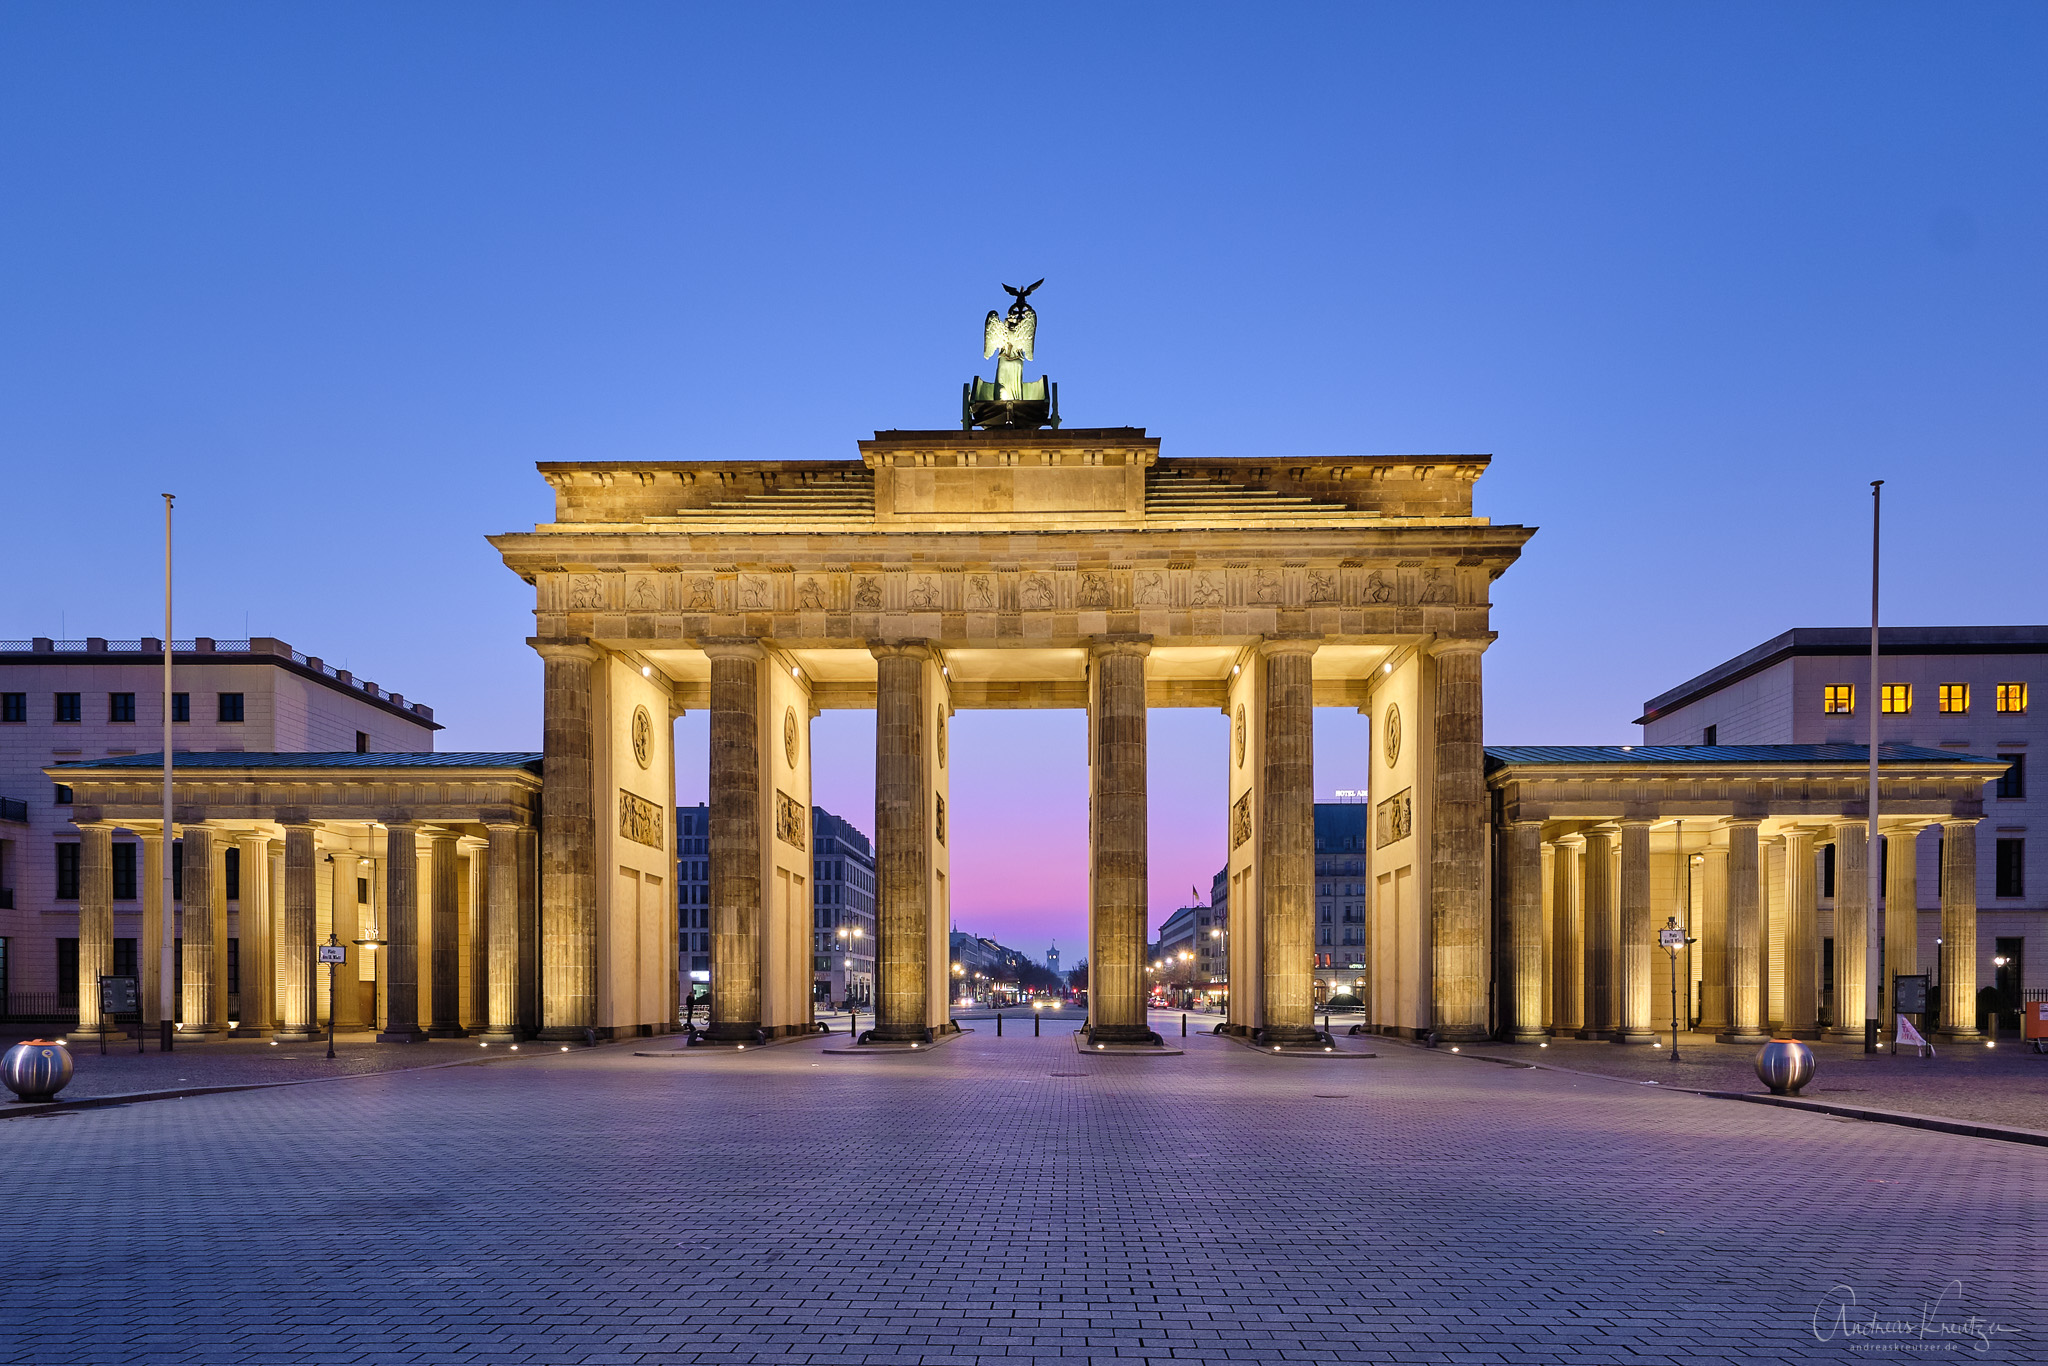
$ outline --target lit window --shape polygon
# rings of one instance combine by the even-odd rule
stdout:
[[[1997,711],[2003,713],[2024,714],[2027,710],[2027,684],[2023,683],[2001,683],[1997,685]]]
[[[1912,685],[1895,683],[1881,685],[1881,712],[1885,714],[1909,714],[1912,708]]]
[[[1855,698],[1855,685],[1826,685],[1824,691],[1824,713],[1831,715],[1850,715],[1854,714]]]
[[[1968,683],[1944,683],[1939,686],[1939,711],[1945,714],[1967,714],[1969,709],[1970,692]]]

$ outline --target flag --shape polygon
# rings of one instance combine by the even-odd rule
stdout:
[[[1921,1035],[1904,1014],[1896,1015],[1897,1027],[1895,1038],[1895,1047],[1913,1046],[1917,1049],[1925,1048],[1930,1056],[1934,1051],[1931,1044]]]

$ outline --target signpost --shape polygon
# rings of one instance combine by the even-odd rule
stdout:
[[[1671,1029],[1672,1039],[1670,1058],[1673,1063],[1678,1061],[1679,1008],[1678,1003],[1678,956],[1680,951],[1694,942],[1679,925],[1675,916],[1667,917],[1667,925],[1660,930],[1659,944],[1666,949],[1670,962]]]
[[[137,978],[102,975],[97,978],[100,1000],[100,1053],[104,1056],[106,1052],[106,1029],[109,1016],[116,1014],[135,1014],[140,1020],[139,987]],[[141,1033],[138,1027],[138,1052],[144,1051]]]
[[[327,965],[330,979],[330,1005],[328,1023],[327,1058],[332,1059],[336,1057],[334,1046],[334,1032],[337,968],[346,962],[346,950],[335,934],[330,933],[328,943],[317,946],[318,961]]]

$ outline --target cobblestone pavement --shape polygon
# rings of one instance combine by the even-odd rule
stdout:
[[[1816,1075],[1802,1093],[1804,1098],[1859,1107],[1937,1116],[2048,1132],[2048,1058],[2007,1035],[1997,1047],[1936,1045],[1935,1057],[1863,1053],[1860,1045],[1810,1043],[1816,1055]],[[1715,1045],[1710,1035],[1680,1034],[1679,1063],[1671,1063],[1667,1034],[1661,1047],[1621,1046],[1596,1041],[1554,1040],[1548,1048],[1495,1044],[1475,1045],[1469,1052],[1695,1089],[1764,1093],[1754,1071],[1755,1045]]]
[[[326,1041],[271,1044],[268,1039],[203,1042],[181,1040],[170,1054],[158,1053],[154,1037],[139,1054],[134,1039],[108,1039],[106,1056],[101,1056],[97,1042],[69,1043],[76,1073],[59,1097],[62,1101],[220,1086],[250,1086],[471,1062],[506,1050],[480,1048],[477,1040],[435,1040],[412,1044],[376,1044],[371,1033],[338,1036],[335,1060],[326,1059]],[[55,1036],[30,1034],[16,1028],[0,1042],[8,1045],[22,1038]],[[0,1089],[0,1100],[13,1100],[10,1094]]]
[[[977,1031],[928,1055],[828,1056],[821,1042],[648,1058],[620,1048],[58,1114],[0,1123],[8,1205],[9,1310],[0,1317],[0,1362],[85,1363],[677,1362],[681,1363],[1742,1362],[1896,1359],[1903,1354],[2039,1362],[2048,1349],[2039,1266],[2048,1216],[2048,1151],[1394,1048],[1371,1060],[1272,1057],[1194,1034],[1184,1056],[1157,1059],[1078,1055],[1067,1034]]]

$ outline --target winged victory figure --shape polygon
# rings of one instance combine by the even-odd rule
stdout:
[[[1045,282],[1042,278],[1020,290],[1004,284],[1003,289],[1014,298],[1005,316],[990,309],[985,322],[984,339],[984,358],[999,356],[996,381],[997,395],[1001,401],[1009,402],[1023,399],[1022,362],[1034,358],[1036,315],[1028,302],[1028,296]]]

